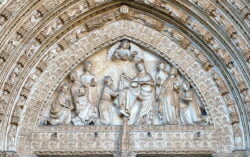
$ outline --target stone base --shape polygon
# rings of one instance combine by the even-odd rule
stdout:
[[[128,152],[125,152],[121,153],[117,153],[112,156],[116,157],[136,157],[136,154],[134,153]]]
[[[0,152],[0,157],[38,157],[35,155],[19,155],[15,153],[17,152]]]
[[[226,153],[216,153],[211,156],[216,157],[250,157],[250,151],[233,151],[235,152],[224,154]]]
[[[214,157],[250,157],[250,151],[235,151],[231,153],[215,153],[211,155]],[[14,152],[0,152],[0,157],[39,157],[36,155],[19,155]],[[129,153],[116,153],[112,155],[115,157],[136,157],[136,154],[131,152]]]

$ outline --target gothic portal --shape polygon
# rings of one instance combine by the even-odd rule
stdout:
[[[0,3],[0,131],[0,156],[7,157],[107,157],[111,156],[120,157],[171,157],[175,156],[210,157],[242,157],[250,155],[250,88],[250,60],[249,31],[250,21],[249,2],[244,0],[107,0],[6,0]]]

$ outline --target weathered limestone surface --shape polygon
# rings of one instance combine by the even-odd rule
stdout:
[[[74,0],[6,0],[0,3],[0,152],[0,156],[79,155],[110,156],[177,155],[209,155],[221,157],[226,156],[249,156],[250,144],[250,128],[249,124],[250,116],[250,64],[249,29],[250,21],[249,2],[245,0],[227,0],[223,1],[187,0],[174,1],[154,0],[118,0],[88,0],[84,1]]]

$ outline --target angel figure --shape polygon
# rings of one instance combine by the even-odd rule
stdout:
[[[144,57],[143,56],[143,52],[139,47],[132,43],[127,40],[123,40],[123,41],[117,43],[111,47],[108,53],[107,58],[109,60],[116,61],[114,60],[129,61],[142,61]]]

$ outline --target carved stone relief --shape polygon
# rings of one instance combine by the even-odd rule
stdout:
[[[139,46],[128,40],[123,40],[114,44],[106,53],[102,52],[91,57],[80,66],[75,69],[59,88],[52,103],[49,115],[43,115],[46,117],[50,117],[49,124],[54,125],[63,125],[67,124],[80,125],[122,125],[122,117],[128,117],[128,125],[151,125],[174,124],[206,124],[206,115],[204,105],[199,102],[191,85],[175,67],[162,59],[140,48]],[[47,124],[46,121],[41,123]]]
[[[48,67],[44,69],[42,76],[38,79],[27,103],[28,105],[25,111],[33,115],[30,117],[37,117],[43,108],[46,107],[43,103],[49,101],[48,98],[52,100],[58,100],[57,92],[51,97],[54,90],[60,83],[60,87],[66,83],[72,85],[74,84],[74,79],[70,77],[75,71],[81,83],[81,76],[84,72],[87,69],[81,65],[73,69],[83,59],[85,66],[86,61],[92,63],[89,72],[96,78],[97,86],[98,100],[102,95],[102,90],[107,87],[115,92],[120,92],[118,87],[120,78],[122,73],[121,69],[115,71],[117,63],[126,63],[124,73],[130,80],[137,82],[133,79],[138,75],[153,79],[153,91],[156,95],[156,73],[160,73],[159,68],[161,62],[166,64],[169,63],[171,68],[166,68],[169,73],[176,75],[176,71],[174,62],[168,62],[160,58],[169,56],[179,63],[177,67],[181,66],[185,71],[178,68],[178,78],[182,78],[185,73],[184,80],[189,82],[191,78],[198,86],[193,86],[192,82],[190,87],[201,90],[197,95],[204,95],[208,104],[205,107],[208,114],[214,116],[213,122],[214,126],[208,133],[221,139],[220,141],[210,139],[212,136],[207,137],[211,143],[218,142],[219,144],[218,150],[230,151],[232,145],[231,136],[231,130],[226,111],[223,107],[224,102],[218,94],[218,90],[213,81],[194,59],[182,50],[178,48],[173,42],[148,28],[134,22],[128,21],[119,21],[108,25],[101,29],[87,34],[78,42],[58,55]],[[144,52],[144,60],[139,61],[140,64],[132,60],[122,60],[118,59],[112,60],[108,60],[107,55],[110,49],[105,51],[99,52],[100,48],[105,48],[108,43],[101,42],[105,40],[111,41],[115,40],[119,42],[124,41],[119,39],[121,35],[125,39],[129,39],[130,43],[140,45],[140,49]],[[21,152],[31,153],[36,150],[40,152],[47,141],[42,142],[42,137],[35,141],[26,136],[31,133],[48,126],[44,126],[38,127],[36,118],[30,118],[26,116],[22,118],[22,129],[20,130],[24,136],[19,136],[19,140],[28,145],[17,148]],[[186,92],[191,90],[187,82],[186,88],[181,82],[180,90],[182,106],[182,120],[184,121],[186,117],[190,116],[187,111],[192,109],[186,108],[187,104],[191,104],[190,98],[194,99]],[[68,129],[83,129],[87,127],[98,129],[110,129],[114,126],[106,126],[102,124],[95,126],[91,126],[92,123],[87,126],[82,126],[60,125],[56,127],[48,127],[52,129],[64,132]],[[154,34],[159,42],[157,44],[158,52],[145,43],[150,43]],[[86,98],[86,88],[76,85],[81,93],[78,97]],[[155,50],[160,57],[157,57],[154,63],[148,62],[148,58],[150,59]],[[206,129],[212,127],[209,125],[205,125],[204,128],[199,125],[192,125],[194,130]],[[144,126],[148,128],[156,129],[156,125],[128,125],[131,126],[138,126],[142,130]],[[214,144],[208,144],[205,141],[202,148],[216,149]],[[30,141],[39,142],[36,148],[29,149]],[[147,104],[144,98],[142,97],[134,101],[140,105],[144,103]],[[169,129],[176,129],[176,126],[182,126],[179,129],[185,128],[185,125],[164,125],[167,126],[175,126]],[[147,124],[147,115],[142,120],[142,124]],[[52,134],[44,130],[45,133],[43,137],[48,137]],[[151,79],[146,79],[145,84],[150,86]],[[59,151],[58,147],[54,148],[52,143],[48,149],[56,149]],[[108,104],[116,104],[116,100],[112,101],[108,101]],[[112,33],[103,36],[104,32],[111,31]],[[124,37],[124,33],[136,38]],[[49,105],[47,115],[50,116],[51,111]],[[74,108],[70,114],[77,115]],[[95,55],[91,56],[96,51],[96,57],[100,59],[95,61]],[[149,51],[149,53],[141,47],[146,46]],[[145,57],[145,54],[151,54],[151,57]],[[228,134],[220,134],[222,130]],[[64,143],[64,139],[56,144]],[[119,113],[121,108],[117,104],[118,109]],[[130,112],[126,112],[122,115],[125,116]],[[152,91],[149,90],[148,95],[151,95]],[[72,94],[70,102],[74,100]],[[95,47],[100,44],[104,47]],[[141,79],[136,83],[141,84]],[[61,79],[69,75],[65,80]],[[149,148],[150,144],[143,148]],[[110,62],[109,66],[104,64]],[[88,106],[88,103],[81,103]],[[114,27],[120,31],[115,31]],[[141,29],[143,33],[137,31]],[[79,150],[78,146],[75,150]],[[187,80],[186,75],[189,76]],[[45,94],[49,96],[44,97]],[[190,64],[191,60],[193,64]]]
[[[21,57],[19,61],[15,62],[11,68],[10,62],[6,62],[12,71],[6,73],[7,83],[4,81],[0,81],[5,83],[4,87],[5,95],[7,95],[0,99],[5,99],[5,103],[1,104],[5,110],[4,105],[8,105],[7,110],[15,109],[14,110],[11,121],[12,124],[16,124],[18,122],[14,119],[20,114],[20,106],[15,106],[9,107],[13,102],[17,102],[15,98],[17,98],[13,92],[9,89],[18,89],[19,87],[15,86],[16,80],[22,79],[26,77],[26,75],[21,75],[23,71],[27,72],[27,76],[29,77],[27,81],[27,85],[23,86],[24,85],[20,80],[20,91],[20,95],[26,97],[28,96],[32,86],[41,73],[46,70],[47,66],[46,61],[51,61],[50,59],[56,57],[58,54],[56,49],[55,55],[49,59],[41,63],[35,68],[40,72],[36,73],[30,72],[33,74],[29,76],[28,71],[23,63],[29,59],[22,59],[24,55],[20,53]],[[213,2],[205,2],[197,0],[193,0],[195,7],[196,3],[200,9],[201,8],[213,19],[217,17],[216,21],[223,26],[237,48],[240,48],[243,53],[247,56],[249,53],[249,48],[240,33],[244,33],[244,31],[240,32],[238,30],[232,23],[229,18],[225,17],[220,9],[215,6]],[[238,64],[233,61],[235,57],[230,56],[226,49],[221,49],[219,43],[221,41],[214,40],[215,37],[207,30],[202,28],[200,23],[193,27],[200,31],[199,35],[200,34],[205,40],[208,44],[218,55],[224,62],[227,65],[234,64],[229,69],[236,78],[235,80],[238,84],[242,93],[243,97],[249,95],[247,84],[248,82],[244,80],[244,72],[243,76],[240,70]],[[42,3],[41,2],[41,6],[36,6],[34,5],[37,10],[30,12],[32,17],[26,18],[31,23],[21,22],[26,24],[18,29],[16,36],[16,32],[13,32],[12,37],[10,41],[10,45],[11,51],[9,49],[8,52],[13,54],[12,50],[16,49],[18,53],[19,51],[18,45],[20,48],[25,40],[24,35],[29,31],[27,30],[32,30],[32,24],[35,25],[41,20],[45,13],[50,11],[50,9],[63,2],[63,0],[49,0]],[[52,21],[52,27],[45,31],[51,31],[47,36],[45,32],[46,38],[49,38],[51,34],[51,36],[62,27],[60,21],[62,24],[66,24],[66,21],[77,16],[88,9],[88,7],[93,7],[109,1],[103,0],[98,0],[94,1],[89,1],[83,2],[83,5],[76,5],[64,13],[59,15],[58,22],[60,23],[58,29]],[[183,81],[181,85],[183,86],[177,92],[180,98],[176,101],[180,103],[178,111],[179,110],[180,114],[180,124],[186,124],[184,123],[192,124],[186,118],[190,116],[187,111],[192,109],[186,108],[187,104],[193,104],[191,100],[196,100],[196,98],[193,98],[193,94],[190,96],[189,92],[192,85],[189,85],[190,82]],[[90,100],[84,100],[89,98],[86,92],[88,89],[80,84],[76,86],[77,88],[76,93],[79,92],[76,97],[75,102],[73,97],[71,86],[73,86],[74,80],[70,80],[70,76],[65,80],[67,84],[68,83],[70,91],[69,92],[74,107],[71,112],[71,118],[80,113],[81,113],[81,105],[93,106]],[[171,16],[177,19],[180,19],[184,24],[189,25],[193,24],[195,18],[186,13],[186,12],[172,6],[172,4],[168,5],[162,5],[166,3],[158,0],[145,0],[145,3],[149,4],[153,4],[158,7],[159,6],[165,9],[169,14]],[[100,80],[96,88],[98,95],[98,100],[99,101],[103,95],[101,91],[107,87],[118,93],[117,99],[119,99],[119,88],[116,88],[117,84],[110,82],[114,82],[118,81],[110,77],[103,77],[100,84]],[[6,9],[3,10],[3,14],[1,14],[0,24],[3,23],[10,19],[11,16],[15,14],[14,11],[18,11],[26,1],[14,0],[14,5],[10,3],[10,6]],[[236,133],[240,138],[240,131],[237,132],[237,129],[240,130],[239,120],[236,113],[237,108],[233,107],[232,99],[227,104],[229,108],[229,114],[231,118],[231,123],[234,123],[233,128]],[[157,30],[161,30],[163,26],[161,22],[157,23],[158,21],[148,17],[142,14],[138,14],[135,21],[146,24],[147,26],[151,26],[157,29]],[[135,62],[136,65],[136,60],[129,58],[132,56],[138,57],[136,53],[131,53],[131,55],[129,51],[120,51],[115,58],[115,54],[111,60],[115,62],[121,59],[124,61]],[[189,40],[175,30],[170,30],[169,33],[179,42],[180,42],[183,48],[189,48],[190,44]],[[158,90],[162,88],[162,83],[159,83],[158,87],[157,87],[156,82],[156,76],[152,75],[147,68],[145,64],[144,65],[147,73],[153,78],[155,85],[154,84],[155,104],[163,104],[161,99],[156,98],[163,94],[159,91],[157,92],[157,88]],[[206,58],[203,53],[197,53],[196,57],[202,64],[207,72],[212,66]],[[240,1],[233,6],[239,9],[238,11],[243,15],[246,20],[248,19],[249,15],[247,11],[248,8],[243,5]],[[68,41],[63,40],[59,45],[62,50],[66,50],[72,43],[76,41],[74,37],[72,39],[71,37],[66,39]],[[218,87],[226,87],[223,79],[214,77]],[[97,118],[94,123],[95,124],[100,124],[99,116],[99,107],[100,103],[98,102],[97,106]],[[227,88],[221,89],[224,99],[230,94]],[[157,115],[160,117],[164,117],[167,114],[160,110],[163,109],[159,107]],[[79,116],[76,116],[78,122],[79,120],[82,125],[89,125],[93,124],[92,120],[83,124]],[[126,5],[123,9],[121,8],[120,12],[123,14],[128,14],[129,11]],[[108,102],[114,105],[115,103],[118,107],[117,111],[122,112],[122,105],[117,105],[115,101]],[[30,53],[27,50],[27,54],[31,54],[35,53],[37,47],[31,47]],[[108,22],[112,16],[104,16],[104,22]],[[0,66],[7,60],[1,56],[0,59]],[[22,67],[20,71],[13,66],[20,64]],[[74,106],[79,100],[78,108],[79,108],[77,112],[75,111],[77,107]],[[130,113],[124,112],[123,116],[129,116]],[[5,122],[9,121],[7,116],[11,115],[7,113]],[[80,81],[81,79],[81,74],[76,75]],[[95,38],[93,41],[99,42],[100,40]],[[56,70],[60,71],[66,71],[62,68]],[[210,93],[201,93],[205,95],[210,95]],[[80,116],[84,119],[89,116]],[[245,102],[248,106],[248,101],[246,98]],[[55,99],[59,99],[59,96],[55,96]],[[141,62],[141,57],[137,60]],[[137,75],[129,77],[131,79]],[[36,92],[40,92],[36,87]],[[50,85],[45,84],[47,88]],[[48,77],[51,73],[47,73]],[[142,104],[142,100],[138,101]],[[228,116],[224,115],[224,119]],[[243,143],[239,144],[239,148]],[[18,26],[22,23],[17,23]],[[196,102],[196,108],[199,104],[199,101],[197,106]],[[60,49],[58,52],[62,52]],[[168,71],[170,73],[172,69]],[[200,87],[204,87],[202,84]],[[34,101],[37,99],[31,99]],[[29,121],[35,121],[35,117],[34,120]],[[2,76],[6,74],[4,73]],[[7,102],[10,104],[9,106]],[[175,122],[172,124],[176,124]],[[96,75],[95,73],[92,74]],[[45,94],[46,92],[42,93]],[[210,112],[209,110],[206,111]]]

